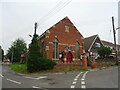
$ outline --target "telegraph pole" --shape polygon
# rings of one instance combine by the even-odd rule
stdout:
[[[117,56],[117,52],[116,43],[116,33],[114,23],[114,17],[112,17],[112,23],[113,29],[114,41],[115,48],[116,58],[116,64],[118,64]]]
[[[13,62],[13,55],[14,53],[12,49],[12,51],[11,62],[12,64]]]
[[[35,30],[34,34],[36,35],[37,23],[35,21]]]

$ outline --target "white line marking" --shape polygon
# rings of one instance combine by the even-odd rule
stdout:
[[[47,76],[42,76],[37,78],[29,77],[24,77],[26,78],[39,80],[40,79],[47,78]]]
[[[75,78],[72,84],[74,85],[71,85],[70,89],[71,88],[75,88],[75,84],[78,82],[75,81],[77,81],[79,77],[83,72],[80,72]]]
[[[81,84],[85,84],[84,80],[83,82],[82,80]]]
[[[89,71],[87,71],[83,74],[82,79],[85,79],[85,77],[88,72]]]
[[[82,85],[81,88],[86,88],[86,86],[84,85]]]
[[[71,85],[70,89],[71,88],[75,88],[75,85]]]
[[[5,77],[1,74],[0,75],[1,77]]]
[[[75,78],[74,81],[75,81],[79,80]]]
[[[76,79],[80,78],[78,77],[80,76],[76,76]]]
[[[26,74],[17,73],[20,75],[24,75]]]
[[[32,86],[32,88],[39,88],[41,87]]]
[[[87,70],[83,75],[81,79],[82,81],[81,82],[81,86],[82,84],[81,88],[86,88],[84,80],[85,80],[86,75],[88,72]]]
[[[63,73],[54,73],[57,74],[65,74]]]
[[[14,83],[21,84],[21,82],[19,82],[9,79],[6,80],[10,81]]]
[[[72,84],[76,84],[75,80]]]
[[[81,80],[86,80],[82,78]]]

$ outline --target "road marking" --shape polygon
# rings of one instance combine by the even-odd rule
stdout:
[[[22,75],[26,75],[24,74],[18,73],[18,74],[24,76]]]
[[[85,80],[83,77],[81,80]]]
[[[85,84],[84,80],[83,82],[82,80],[81,84]]]
[[[75,80],[72,84],[76,84]]]
[[[1,74],[0,75],[1,77],[5,77]]]
[[[14,83],[21,84],[21,82],[19,82],[9,79],[6,80],[10,81]]]
[[[71,87],[69,88],[75,88],[75,84],[76,84],[79,77],[83,72],[80,72],[75,78],[73,82],[72,83]]]
[[[70,89],[71,88],[75,88],[75,85],[71,85]]]
[[[32,86],[32,88],[39,88],[41,87]]]
[[[26,78],[39,80],[40,79],[47,78],[47,76],[42,76],[37,78],[29,77],[24,77]]]
[[[84,85],[82,85],[81,88],[86,88],[86,86]]]
[[[81,88],[86,88],[85,82],[85,78],[88,72],[87,70],[83,75],[81,79]]]
[[[82,79],[85,79],[85,77],[88,72],[89,71],[87,71],[83,74]]]
[[[75,78],[74,81],[75,81],[79,80]]]
[[[63,73],[54,73],[57,74],[65,74]]]

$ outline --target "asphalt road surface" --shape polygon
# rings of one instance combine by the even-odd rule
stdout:
[[[12,71],[8,68],[8,65],[3,65],[2,68],[2,72],[3,72],[0,76],[1,79],[2,77],[2,88],[38,88],[42,89],[51,88],[118,88],[118,67],[111,67],[106,69],[100,70],[89,71],[77,72],[60,73],[44,74],[32,74],[26,75],[18,74]]]

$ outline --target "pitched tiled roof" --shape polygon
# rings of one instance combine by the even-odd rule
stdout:
[[[102,40],[103,44],[110,47],[115,47],[115,45],[111,42],[106,41]],[[118,44],[117,43],[117,48],[120,48],[120,45]]]
[[[102,40],[102,41],[104,45],[114,47],[114,44],[111,42],[106,41]]]
[[[48,30],[52,28],[54,26],[60,23],[62,23],[70,25],[75,27],[76,29],[77,30],[78,30],[68,17],[67,16],[65,17],[61,20],[49,28],[42,34],[39,36],[40,39],[43,35],[44,37],[44,35],[47,31]],[[69,24],[63,21],[66,19],[68,20]],[[83,37],[81,33],[78,31],[80,33],[81,37]]]
[[[85,38],[84,43],[85,47],[85,51],[88,51],[94,40],[98,35],[95,35]]]

